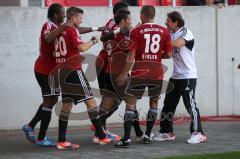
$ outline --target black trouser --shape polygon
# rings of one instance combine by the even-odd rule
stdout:
[[[174,79],[170,78],[166,95],[164,101],[164,105],[162,110],[161,117],[160,128],[161,126],[160,132],[162,133],[166,133],[173,132],[173,118],[178,104],[181,96],[183,97],[183,101],[186,108],[191,117],[191,121],[190,130],[191,133],[195,132],[199,132],[203,133],[200,119],[200,115],[199,110],[196,105],[195,98],[195,90],[197,82],[197,79]]]

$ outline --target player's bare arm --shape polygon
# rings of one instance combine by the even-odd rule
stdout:
[[[127,78],[129,72],[133,66],[135,58],[135,53],[133,52],[129,52],[127,56],[127,60],[124,68],[122,72],[116,80],[117,84],[120,86],[124,84]]]
[[[175,40],[172,40],[171,43],[172,47],[173,47],[179,48],[185,45],[186,43],[184,39],[183,38],[179,38]]]
[[[111,32],[104,34],[101,35],[100,40],[103,42],[113,39],[116,34],[121,33],[124,35],[128,35],[129,33],[129,28],[122,28],[120,29],[121,28],[117,29]]]
[[[93,36],[91,40],[85,43],[79,45],[78,48],[79,51],[84,52],[88,50],[95,44],[99,42],[99,40],[97,36]]]
[[[51,32],[46,35],[45,38],[46,42],[49,43],[51,42],[60,35],[62,31],[65,31],[63,30],[67,27],[71,27],[75,25],[74,24],[72,21],[67,21],[67,22],[60,26],[58,28]]]
[[[95,31],[99,31],[100,32],[104,30],[109,30],[109,27],[105,26],[101,26],[103,27],[78,27],[78,30],[80,34],[83,34]]]

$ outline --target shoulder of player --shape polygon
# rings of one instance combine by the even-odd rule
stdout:
[[[115,23],[114,19],[109,19],[109,20],[106,24],[105,26],[110,27],[110,28],[114,26],[115,25],[117,24]]]
[[[78,31],[76,27],[71,27],[69,26],[65,28],[65,31],[69,32],[73,32]]]
[[[156,24],[156,26],[162,30],[163,30],[164,33],[170,33],[170,31],[165,27],[161,25]]]
[[[143,26],[142,24],[138,24],[134,27],[131,27],[131,32],[135,32],[141,29]]]
[[[186,36],[194,38],[192,31],[184,27],[183,27],[181,32],[182,32],[181,38],[182,37],[186,37]]]
[[[51,21],[48,21],[44,23],[42,27],[43,28],[45,28],[49,30],[57,28],[57,25],[55,24]]]
[[[77,34],[80,38],[80,34],[77,28],[75,27],[66,27],[64,31],[63,30],[62,34],[69,35],[76,35]]]

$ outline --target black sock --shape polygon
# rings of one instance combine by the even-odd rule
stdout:
[[[102,126],[104,129],[105,131],[106,129],[106,125],[107,115],[107,111],[103,109],[100,108],[99,113],[99,118],[101,122]],[[95,131],[95,136],[98,136],[97,131]]]
[[[101,139],[105,138],[106,134],[105,135],[105,131],[100,120],[98,113],[98,108],[96,107],[90,110],[88,110],[89,117],[96,130],[96,131],[95,135]]]
[[[100,108],[99,112],[99,116],[103,127],[106,131],[106,121],[108,117],[108,112],[105,110]]]
[[[32,128],[34,129],[37,124],[41,119],[42,105],[43,104],[41,104],[38,109],[35,115],[31,121],[30,121],[28,125]]]
[[[150,108],[148,112],[147,118],[147,122],[145,136],[146,134],[149,138],[151,134],[151,132],[153,127],[158,114],[158,112],[157,114],[158,109],[154,109]]]
[[[43,140],[45,138],[47,129],[48,129],[49,124],[51,119],[52,109],[47,107],[44,107],[43,105],[42,110],[41,119],[41,123],[39,132],[38,136],[38,140]]]
[[[102,125],[106,131],[106,120],[118,109],[118,105],[114,107],[112,111],[111,109],[109,112],[106,110],[100,108],[99,113],[100,118]]]
[[[142,137],[143,133],[140,126],[139,119],[139,115],[137,111],[135,111],[136,117],[134,122],[133,125],[135,132],[136,136],[140,137],[141,135]]]
[[[67,113],[61,112],[59,118],[59,135],[58,142],[65,142],[66,140],[66,134],[68,123],[69,114]]]
[[[131,133],[131,129],[132,127],[137,114],[132,110],[126,110],[124,117],[124,136],[123,140],[126,141],[129,139],[130,139]]]

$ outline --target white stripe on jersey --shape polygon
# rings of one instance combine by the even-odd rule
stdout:
[[[47,24],[47,30],[50,30],[52,25],[51,26],[51,21],[48,21]]]
[[[80,36],[80,34],[77,28],[74,27],[75,30],[78,36],[79,38]]]

